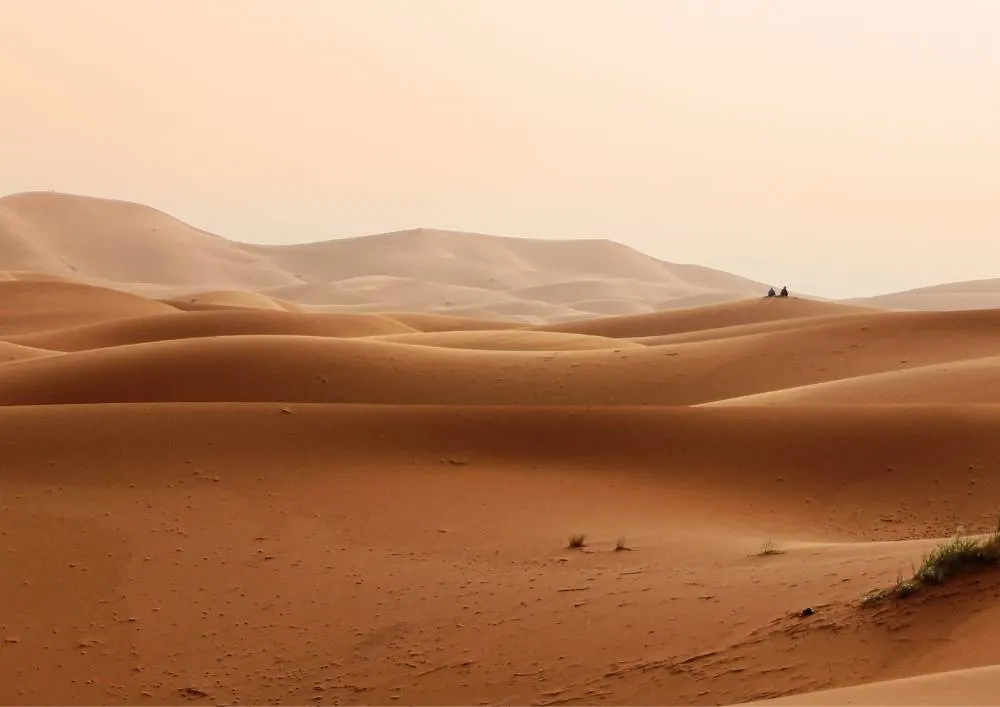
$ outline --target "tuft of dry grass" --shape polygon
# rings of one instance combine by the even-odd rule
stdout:
[[[762,546],[757,556],[763,556],[783,554],[783,551],[778,548],[772,540],[767,540]]]
[[[973,569],[1000,564],[1000,521],[992,533],[978,537],[966,537],[959,531],[954,538],[937,546],[923,558],[920,566],[916,568],[912,577],[908,579],[899,579],[893,587],[874,590],[865,595],[861,600],[862,606],[869,606],[891,598],[901,599],[912,595],[928,584],[942,584],[954,575]]]
[[[568,548],[573,549],[577,549],[585,547],[585,543],[586,537],[584,534],[575,534],[570,537],[568,543]]]
[[[626,538],[618,538],[615,548],[614,548],[616,552],[625,551],[631,551],[634,549],[627,544]]]

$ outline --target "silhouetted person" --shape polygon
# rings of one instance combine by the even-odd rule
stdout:
[[[767,293],[767,297],[775,297],[776,295],[775,291],[773,287],[771,287]]]
[[[788,291],[786,286],[783,286],[780,292],[780,297],[788,297]]]

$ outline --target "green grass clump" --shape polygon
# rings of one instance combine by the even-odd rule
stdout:
[[[890,598],[901,599],[916,593],[926,584],[942,584],[952,577],[967,570],[1000,564],[1000,521],[997,528],[990,534],[976,538],[963,536],[960,532],[952,539],[935,547],[930,553],[925,556],[911,578],[901,579],[891,588],[875,590],[865,595],[862,600],[862,605],[871,605]]]

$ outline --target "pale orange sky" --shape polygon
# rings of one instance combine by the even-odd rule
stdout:
[[[251,242],[305,241],[423,226],[536,237],[608,237],[670,261],[699,263],[831,298],[871,294],[954,280],[1000,276],[1000,2],[985,0],[190,0],[0,0],[0,193],[48,189],[144,202],[220,235]]]

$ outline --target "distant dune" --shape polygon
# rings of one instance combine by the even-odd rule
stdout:
[[[297,279],[235,243],[194,228],[152,208],[125,202],[54,193],[28,193],[5,197],[0,202],[0,263],[4,269],[32,270],[103,284],[136,282],[167,285],[193,289],[256,289],[295,283]]]
[[[369,338],[389,342],[428,346],[482,350],[535,351],[571,351],[611,349],[615,350],[636,349],[642,346],[637,343],[618,339],[586,335],[516,330],[501,330],[497,331],[481,330],[479,331],[459,331],[385,335]]]
[[[308,307],[417,311],[536,323],[584,318],[597,313],[641,313],[668,306],[672,299],[735,299],[762,294],[767,286],[735,275],[696,266],[665,263],[608,240],[551,241],[421,229],[295,245],[261,246],[231,241],[187,225],[155,209],[131,203],[66,194],[33,192],[0,198],[0,267],[12,271],[32,271],[92,284],[109,286],[160,299],[286,309],[289,303]]]
[[[254,292],[236,291],[217,291],[190,293],[180,298],[164,300],[173,306],[197,305],[207,307],[235,307],[294,312],[303,310],[295,304],[278,298]]]
[[[694,332],[764,322],[815,317],[824,315],[851,314],[873,311],[866,308],[794,298],[757,299],[629,316],[590,319],[586,321],[535,327],[539,330],[626,338],[651,337]]]
[[[522,327],[519,323],[490,320],[479,320],[471,318],[429,313],[388,311],[381,314],[418,331],[427,332],[495,330],[503,330]]]
[[[766,284],[698,265],[670,263],[654,259],[619,243],[600,239],[558,241],[423,229],[300,244],[266,246],[237,242],[198,229],[155,209],[128,202],[52,192],[29,192],[0,198],[0,269],[0,279],[61,279],[111,287],[162,300],[186,300],[195,306],[228,300],[240,306],[359,311],[406,310],[544,325],[606,316],[639,315],[759,297],[768,289]],[[877,309],[946,310],[1000,307],[1000,279],[948,284],[842,302]]]
[[[851,300],[855,304],[893,309],[952,311],[956,310],[992,308],[1000,307],[1000,279],[987,279],[943,284],[873,297]]]
[[[662,262],[610,241],[542,241],[423,229],[289,246],[253,246],[213,236],[145,206],[58,194],[24,194],[0,200],[0,551],[5,562],[0,591],[0,704],[415,704],[691,704],[990,704],[997,687],[1000,569],[981,563],[907,596],[868,606],[861,597],[909,577],[924,557],[957,534],[991,532],[1000,509],[1000,307],[963,308],[993,298],[994,282],[956,284],[853,302],[763,297],[766,286],[716,270]]]

